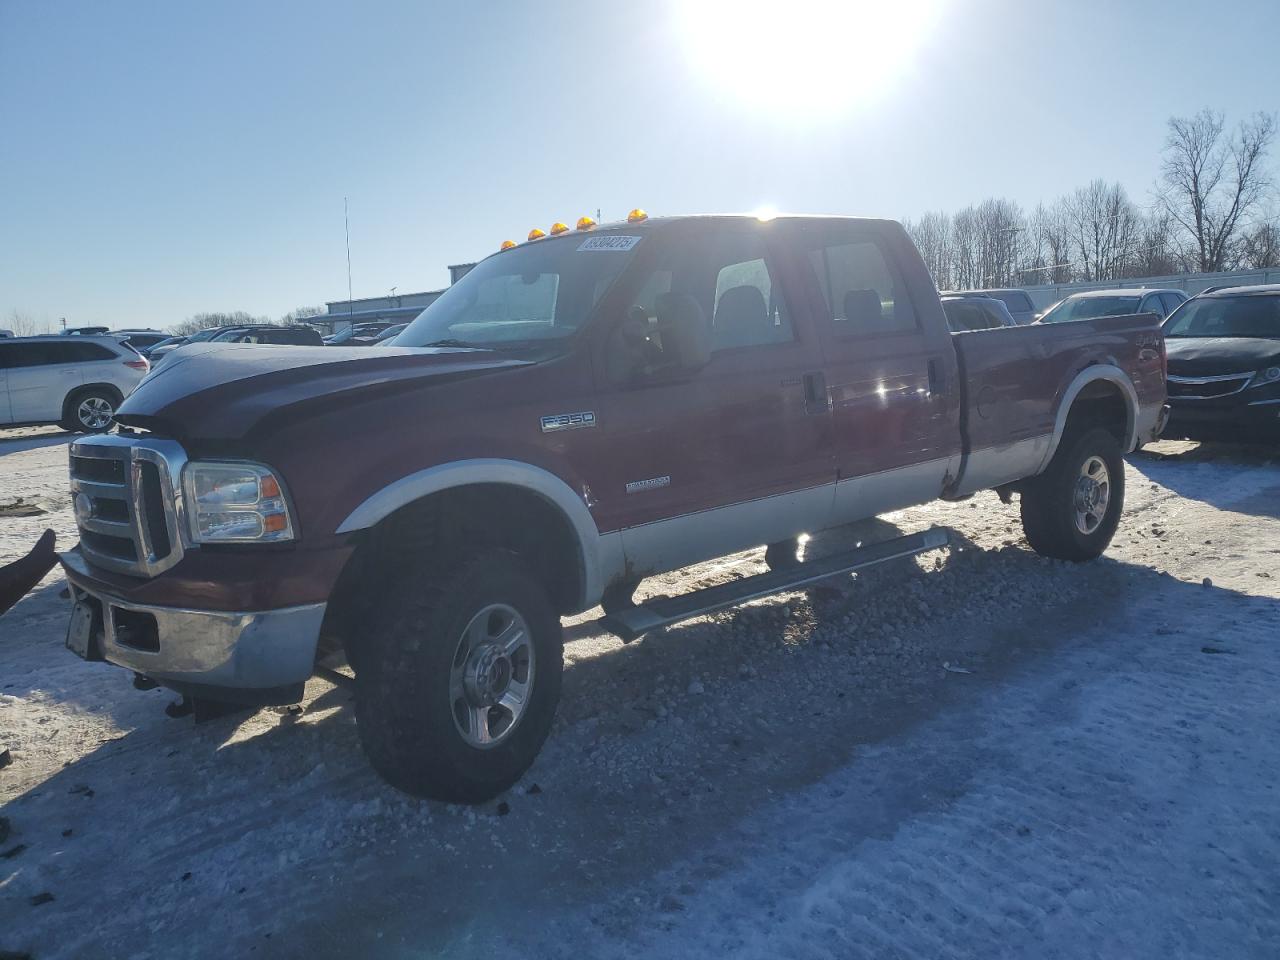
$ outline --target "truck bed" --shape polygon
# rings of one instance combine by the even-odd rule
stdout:
[[[1125,425],[1126,451],[1155,437],[1147,435],[1158,423],[1165,398],[1164,350],[1159,318],[1155,313],[1106,317],[1059,324],[1038,324],[952,334],[962,386],[961,429],[964,455],[953,493],[960,495],[997,486],[1041,472],[1064,428],[1072,386],[1084,370],[1095,367],[1115,368],[1115,390],[1127,390],[1131,381],[1139,414]],[[1106,391],[1091,384],[1099,402],[1106,402]]]

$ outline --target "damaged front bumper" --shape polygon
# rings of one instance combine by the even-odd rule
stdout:
[[[106,661],[135,671],[182,693],[224,701],[253,704],[290,703],[301,700],[302,686],[313,671],[319,634],[327,605],[321,602],[264,611],[216,611],[136,604],[102,589],[78,548],[60,555],[74,604],[66,645],[85,659]]]

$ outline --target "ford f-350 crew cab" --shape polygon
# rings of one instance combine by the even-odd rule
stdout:
[[[929,273],[901,226],[861,218],[637,217],[628,222],[533,240],[490,256],[443,294],[385,350],[195,344],[152,373],[120,409],[121,435],[76,440],[69,454],[80,546],[62,557],[75,601],[67,644],[83,657],[108,660],[194,697],[248,703],[296,702],[319,657],[342,650],[353,668],[359,736],[376,770],[405,791],[475,802],[509,787],[529,767],[548,734],[560,692],[563,616],[605,605],[605,625],[627,638],[696,613],[942,543],[927,532],[834,561],[796,561],[795,537],[901,508],[993,488],[1018,497],[1027,540],[1040,554],[1077,561],[1098,557],[1110,541],[1123,508],[1123,453],[1158,436],[1166,397],[1164,347],[1156,316],[1132,316],[951,334]],[[764,544],[772,571],[710,596],[633,606],[629,598],[642,577]]]

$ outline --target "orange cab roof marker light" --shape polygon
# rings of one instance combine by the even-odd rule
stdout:
[[[534,227],[529,233],[527,239],[530,241],[536,240],[546,236],[545,232],[539,228]]]
[[[550,233],[552,236],[556,236],[566,232],[569,230],[568,225],[562,222],[557,221],[550,227]]]
[[[596,225],[596,221],[589,216],[581,216],[576,223],[576,230],[581,231],[587,231],[593,229]]]
[[[500,247],[500,250],[503,251],[513,248],[517,245],[515,241],[507,239],[503,241]]]
[[[642,208],[634,208],[627,215],[627,222],[632,223],[642,222],[648,219],[647,213]]]

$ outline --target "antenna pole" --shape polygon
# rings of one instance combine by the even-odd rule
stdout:
[[[348,307],[349,323],[353,322],[352,318],[353,304],[351,261],[349,230],[349,209],[348,198],[344,196],[344,229],[346,240],[347,270],[348,274]]]

